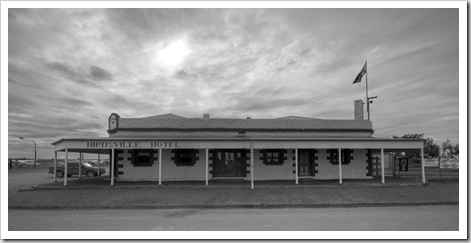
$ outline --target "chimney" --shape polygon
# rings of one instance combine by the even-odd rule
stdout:
[[[354,103],[354,120],[364,120],[363,107],[363,101],[361,100],[355,100]]]
[[[210,119],[210,115],[208,114],[203,114],[203,119]]]

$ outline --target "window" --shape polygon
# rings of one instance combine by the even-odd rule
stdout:
[[[174,159],[176,166],[193,166],[196,162],[197,157],[196,156],[197,150],[193,149],[178,149],[174,150],[174,152],[175,156]]]
[[[152,166],[152,165],[154,161],[153,150],[132,150],[132,164],[137,167],[138,166]]]
[[[266,149],[268,150],[263,150],[261,151],[262,155],[262,158],[261,159],[265,165],[279,165],[283,164],[285,158],[284,157],[284,150],[278,149]]]
[[[342,165],[346,165],[350,163],[352,158],[350,153],[354,152],[350,149],[341,149],[341,153]],[[327,159],[329,160],[332,165],[338,165],[338,149],[330,149],[329,151],[328,149],[329,156]]]

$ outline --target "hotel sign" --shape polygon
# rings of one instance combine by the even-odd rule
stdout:
[[[315,148],[319,149],[344,148],[360,149],[365,148],[369,149],[374,148],[423,148],[423,140],[415,141],[378,141],[374,140],[370,141],[328,140],[303,140],[299,141],[269,140],[252,141],[248,140],[210,139],[184,139],[180,140],[176,139],[172,140],[168,139],[156,140],[148,139],[117,139],[64,139],[54,144],[54,151],[65,151],[65,149],[73,150],[76,152],[82,150],[93,150],[122,149],[249,149],[253,147],[255,149],[260,149]]]
[[[178,142],[174,141],[167,141],[163,142],[155,141],[103,141],[87,141],[86,144],[86,148],[98,149],[127,148],[179,148]]]

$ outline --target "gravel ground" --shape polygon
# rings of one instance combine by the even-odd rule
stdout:
[[[110,187],[110,181],[108,176],[78,179],[75,177],[69,178],[68,187],[64,189],[62,179],[55,183],[51,183],[53,176],[47,173],[47,168],[25,169],[9,171],[8,196],[8,204],[10,209],[28,209],[67,208],[71,209],[100,208],[174,208],[197,207],[205,208],[218,207],[327,207],[338,206],[376,206],[458,204],[459,196],[458,172],[452,173],[452,180],[435,180],[431,179],[427,185],[422,185],[419,177],[386,178],[386,184],[381,184],[381,179],[367,180],[344,180],[344,184],[340,187],[337,180],[323,181],[314,180],[300,181],[299,187],[295,187],[294,181],[283,181],[255,182],[255,189],[250,190],[250,182],[232,181],[210,181],[208,187],[204,187],[205,182],[165,182],[159,187],[156,182],[116,182],[115,187]],[[56,188],[47,190],[17,190],[23,188],[31,188],[31,185],[40,185],[44,188]]]
[[[40,190],[24,191],[9,191],[9,208],[14,209],[28,208],[35,209],[60,208],[78,209],[95,208],[168,208],[191,207],[316,207],[342,206],[415,205],[458,204],[459,186],[457,182],[431,182],[425,186],[366,187],[317,187],[295,188],[256,188],[252,190],[247,188],[233,187],[199,187],[195,188],[187,187],[109,187]]]

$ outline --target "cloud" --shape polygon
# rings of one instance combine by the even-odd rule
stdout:
[[[74,68],[66,64],[58,62],[47,63],[47,67],[51,70],[55,71],[70,80],[83,84],[96,86],[98,83],[93,81],[108,81],[113,80],[113,75],[105,69],[98,66],[92,65],[90,67],[90,73],[88,74],[82,71],[78,68]]]
[[[8,48],[9,133],[39,139],[44,146],[59,137],[107,136],[106,125],[109,114],[115,112],[124,117],[143,117],[172,112],[187,117],[200,117],[204,113],[211,113],[213,117],[240,118],[274,118],[292,115],[332,119],[353,119],[353,100],[365,98],[365,78],[360,85],[352,85],[353,80],[367,59],[369,96],[379,96],[371,106],[371,115],[376,135],[402,135],[408,133],[423,133],[438,140],[448,138],[458,142],[459,86],[458,9],[263,9],[9,9]],[[159,48],[180,42],[188,44],[188,54],[171,68],[156,61]],[[11,150],[21,153],[12,139]]]
[[[110,73],[106,70],[100,67],[92,65],[90,68],[91,73],[91,77],[93,80],[100,81],[106,81],[113,80],[113,77],[111,73]]]
[[[65,64],[58,62],[51,62],[53,63],[48,63],[47,66],[50,70],[55,71],[63,77],[67,78],[69,80],[88,85],[92,85],[93,83],[88,80],[86,74],[85,74],[78,70],[73,70],[75,69]]]
[[[188,80],[193,80],[198,78],[198,76],[197,75],[193,73],[189,74],[188,72],[183,69],[182,69],[177,72],[176,71],[175,77],[179,79]]]

